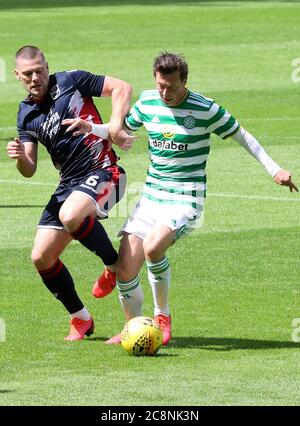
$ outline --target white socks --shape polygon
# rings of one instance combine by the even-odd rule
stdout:
[[[165,257],[158,262],[154,263],[147,261],[148,272],[148,276],[152,291],[154,302],[154,315],[162,314],[166,316],[170,316],[170,311],[168,303],[168,293],[170,285],[170,266],[167,257]],[[117,280],[117,287],[119,291],[119,299],[125,315],[126,321],[137,316],[143,315],[142,306],[144,299],[143,291],[140,282],[139,276],[136,276],[133,280],[124,282]]]
[[[133,280],[125,282],[117,280],[117,287],[119,291],[119,299],[123,309],[125,316],[126,320],[142,315],[142,306],[144,299],[143,291],[140,285],[140,280],[138,275]]]
[[[159,261],[154,263],[147,261],[148,273],[148,277],[150,284],[152,288],[152,292],[154,301],[154,315],[162,314],[166,316],[170,316],[170,311],[168,303],[168,293],[170,285],[170,266],[166,256]]]
[[[71,318],[72,319],[76,317],[77,318],[81,319],[85,321],[88,321],[91,317],[89,313],[85,307],[78,311],[72,314],[70,314]]]

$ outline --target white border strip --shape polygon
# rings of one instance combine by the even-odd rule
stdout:
[[[208,198],[209,197],[222,197],[231,198],[248,199],[252,200],[273,201],[279,201],[296,202],[300,202],[300,198],[294,199],[296,198],[281,197],[277,197],[261,196],[257,195],[257,196],[239,194],[221,193],[207,193]]]
[[[58,183],[57,182],[51,183],[46,183],[31,181],[12,180],[8,180],[0,179],[0,183],[7,184],[12,184],[21,185],[23,184],[28,185],[45,186],[49,186],[54,187],[52,186],[57,186]]]
[[[207,196],[209,197],[230,198],[247,199],[251,200],[270,201],[274,201],[295,202],[300,202],[300,198],[277,197],[268,196],[250,195],[239,194],[221,193],[209,193],[208,191]],[[8,180],[0,179],[0,183],[7,184],[12,184],[21,185],[23,184],[28,185],[45,186],[49,186],[53,187],[57,186],[58,182],[49,183],[29,181],[13,180]]]
[[[17,132],[16,126],[13,127],[9,126],[7,127],[0,127],[0,131],[10,131],[15,130],[13,131]]]

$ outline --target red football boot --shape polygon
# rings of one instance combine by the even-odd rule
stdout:
[[[100,277],[99,277],[95,283],[93,288],[92,291],[93,296],[97,298],[102,298],[106,296],[112,292],[116,286],[116,273],[111,271],[107,269],[106,268]]]
[[[69,335],[64,338],[64,340],[72,341],[81,340],[83,339],[85,335],[90,336],[94,331],[94,322],[92,317],[88,320],[86,321],[75,317],[71,320],[70,324],[71,326],[70,330]]]
[[[172,338],[171,325],[171,316],[167,316],[160,314],[155,316],[154,317],[155,322],[159,325],[162,331],[163,335],[163,345],[167,345],[171,338]]]

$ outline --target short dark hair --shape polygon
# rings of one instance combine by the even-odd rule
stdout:
[[[163,51],[154,59],[153,72],[154,76],[156,76],[156,72],[163,74],[170,74],[177,71],[180,73],[180,77],[181,81],[187,80],[188,72],[188,65],[184,59],[183,55],[169,52],[167,51]]]
[[[16,52],[15,57],[16,60],[20,58],[21,57],[28,60],[36,58],[37,56],[41,56],[41,57],[45,62],[45,57],[43,53],[39,48],[35,46],[28,45],[22,47]]]

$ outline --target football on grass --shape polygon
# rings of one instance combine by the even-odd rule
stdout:
[[[160,327],[153,319],[149,317],[140,316],[132,319],[127,322],[124,327],[121,333],[121,343],[126,352],[130,355],[138,356],[149,355],[153,355],[157,353],[162,344],[162,332]]]

